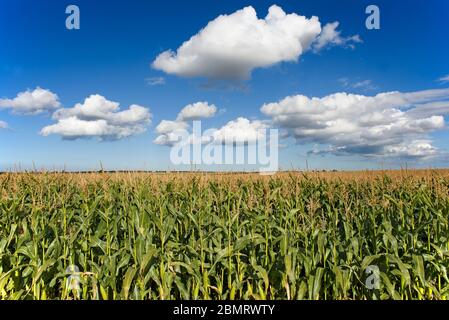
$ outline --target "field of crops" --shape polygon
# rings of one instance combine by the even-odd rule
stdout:
[[[449,292],[449,171],[427,171],[416,171],[344,173],[281,173],[270,177],[253,174],[174,174],[124,173],[58,174],[52,173],[0,174],[0,299],[448,299]]]

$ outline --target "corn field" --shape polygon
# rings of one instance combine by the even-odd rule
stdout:
[[[413,171],[350,173],[281,173],[268,177],[255,174],[153,173],[7,173],[0,175],[0,299],[7,299],[229,299],[448,299],[449,292],[449,171]]]

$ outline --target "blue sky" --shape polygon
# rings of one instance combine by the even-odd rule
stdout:
[[[407,163],[414,167],[445,166],[449,144],[447,125],[449,81],[440,80],[449,74],[449,3],[445,1],[275,1],[57,1],[18,1],[0,3],[0,120],[7,124],[7,128],[0,129],[0,170],[21,167],[67,168],[75,170],[98,169],[100,161],[106,169],[175,169],[169,158],[170,147],[153,142],[158,137],[157,126],[163,120],[175,120],[182,107],[198,102],[216,106],[215,116],[202,119],[204,127],[222,128],[239,117],[248,119],[250,126],[259,121],[288,133],[288,137],[280,141],[280,168],[304,168],[306,158],[311,169],[361,169],[385,166],[398,167]],[[193,77],[186,71],[191,65],[181,66],[181,54],[175,55],[176,63],[166,60],[164,66],[151,66],[156,58],[167,50],[176,50],[209,23],[221,15],[230,15],[248,6],[253,6],[259,20],[264,18],[274,3],[286,13],[306,17],[317,16],[322,30],[327,23],[338,21],[339,36],[318,50],[314,49],[321,33],[315,33],[309,48],[300,53],[283,44],[292,38],[279,38],[279,44],[268,42],[261,51],[252,33],[220,34],[211,30],[208,39],[215,36],[218,52],[227,50],[225,38],[231,35],[242,43],[256,43],[254,48],[249,44],[247,53],[224,58],[212,57],[231,70],[234,65],[250,68],[250,74],[245,80],[237,75],[223,78],[207,69],[213,67],[209,60],[217,51],[200,52]],[[141,122],[129,136],[115,136],[111,140],[95,134],[66,138],[60,127],[51,129],[51,134],[43,135],[41,129],[60,123],[52,114],[59,108],[71,109],[91,95],[99,95],[110,101],[120,103],[120,111],[134,104],[150,110],[151,122]],[[59,104],[32,114],[21,112],[13,102],[19,93],[42,88],[57,95]],[[381,30],[368,30],[365,26],[365,7],[375,3],[380,9]],[[80,9],[80,30],[66,30],[65,7],[75,3]],[[380,108],[385,98],[369,99],[392,90],[401,93],[387,98],[394,101]],[[317,102],[281,101],[299,96],[323,98]],[[297,62],[275,57],[291,53],[297,58]],[[343,108],[353,98],[359,101],[348,110]],[[326,108],[332,108],[334,99],[337,110],[328,116]],[[262,112],[261,106],[273,103],[270,111]],[[357,96],[329,97],[338,92]],[[231,170],[236,168],[229,165],[218,169]],[[163,83],[152,85],[148,83],[158,79]],[[408,92],[416,93],[413,97],[401,95]],[[378,120],[375,125],[364,118]],[[360,113],[359,104],[368,110]],[[199,42],[190,52],[203,45]],[[256,59],[266,61],[257,65]],[[417,112],[406,112],[419,107]],[[288,31],[297,35],[297,29]]]

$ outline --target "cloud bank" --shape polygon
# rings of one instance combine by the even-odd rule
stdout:
[[[286,14],[281,7],[274,5],[269,8],[267,17],[259,19],[254,8],[249,6],[228,15],[221,15],[209,23],[198,33],[182,44],[176,51],[169,50],[161,53],[152,63],[152,67],[165,72],[183,77],[205,77],[211,79],[248,79],[255,68],[268,67],[281,62],[297,62],[300,56],[311,47],[314,42],[314,51],[318,51],[328,45],[350,45],[354,42],[361,42],[360,38],[356,36],[345,38],[336,30],[338,22],[326,25],[321,35],[321,24],[316,16],[309,18],[294,13]]]
[[[208,143],[213,141],[217,143],[251,143],[256,141],[258,136],[258,130],[267,128],[268,126],[265,122],[257,120],[251,121],[245,118],[241,117],[231,121],[219,129],[213,128],[207,129],[207,136],[201,137],[194,136],[194,131],[192,134],[189,122],[195,120],[210,118],[217,114],[217,107],[207,102],[197,102],[186,106],[179,112],[175,121],[167,120],[162,120],[156,128],[157,137],[153,142],[158,145],[173,146],[180,140],[183,135],[187,134],[189,143]]]
[[[441,89],[406,93],[396,92],[387,92],[371,96],[357,95],[343,92],[333,94],[320,98],[301,95],[289,96],[277,102],[265,104],[261,109],[262,113],[271,118],[274,124],[287,130],[290,136],[294,137],[298,143],[308,143],[317,144],[321,148],[315,148],[312,152],[316,153],[349,154],[354,154],[366,156],[380,156],[421,158],[434,156],[438,153],[438,149],[432,145],[432,141],[428,137],[429,133],[446,128],[444,116],[449,114],[449,89]]]
[[[82,138],[91,138],[95,137],[101,140],[116,140],[140,134],[146,131],[151,122],[152,115],[149,109],[138,105],[133,104],[126,110],[120,111],[119,103],[107,100],[104,96],[96,94],[90,96],[84,100],[84,103],[78,103],[72,108],[65,108],[56,110],[53,115],[53,119],[57,121],[55,124],[44,127],[39,134],[46,136],[53,134],[61,135],[65,139],[72,140]]]

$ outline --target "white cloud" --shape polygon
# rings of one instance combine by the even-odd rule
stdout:
[[[387,155],[392,155],[396,157],[411,157],[418,158],[434,156],[438,155],[439,150],[432,145],[432,141],[428,140],[414,140],[409,143],[390,146],[387,146],[385,149]]]
[[[179,135],[175,134],[175,132],[169,132],[167,133],[158,135],[152,142],[158,145],[171,146],[175,144],[175,143],[179,141]]]
[[[8,124],[5,122],[0,120],[0,129],[4,129],[8,128]]]
[[[313,45],[313,51],[317,52],[328,46],[341,46],[354,48],[354,44],[362,41],[358,35],[347,37],[341,36],[341,32],[336,29],[340,22],[327,23],[321,30],[321,24],[317,16],[309,18],[294,13],[286,14],[280,6],[272,5],[269,9],[266,17],[259,19],[254,8],[249,6],[228,15],[221,15],[211,21],[198,33],[182,44],[176,51],[168,50],[161,53],[152,63],[152,67],[170,74],[186,77],[205,77],[211,79],[248,79],[255,68],[268,67],[281,62],[297,62],[300,56]]]
[[[178,142],[180,134],[183,132],[186,133],[189,128],[188,122],[194,120],[198,120],[204,118],[208,118],[212,117],[216,114],[217,110],[216,106],[207,102],[198,102],[187,105],[179,112],[175,121],[167,120],[162,120],[156,128],[156,133],[159,134],[153,142],[156,144],[161,145],[171,146]],[[191,136],[192,141],[195,140],[193,136]]]
[[[430,117],[435,114],[440,115],[446,115],[448,114],[449,106],[449,101],[435,101],[437,102],[432,102],[420,104],[417,104],[415,108],[412,109],[407,112],[410,116],[412,116],[416,118],[423,117]]]
[[[179,121],[162,120],[158,125],[156,128],[156,132],[160,134],[166,134],[174,131],[187,129],[188,128],[188,124],[184,122],[180,121]]]
[[[263,105],[261,111],[266,115],[272,118],[273,122],[286,130],[300,143],[315,143],[323,146],[323,149],[313,152],[341,154],[359,154],[369,156],[379,156],[416,157],[433,156],[437,149],[431,145],[431,141],[427,138],[428,134],[434,131],[443,129],[445,125],[444,116],[449,114],[449,89],[410,92],[412,93],[391,92],[381,93],[375,96],[368,96],[345,93],[337,93],[320,98],[315,97],[311,98],[301,95],[287,97],[278,102]]]
[[[274,5],[269,8],[268,14],[265,18],[259,19],[254,8],[249,6],[228,15],[221,15],[211,22],[197,34],[193,36],[174,52],[170,50],[162,53],[154,60],[152,66],[169,74],[175,74],[179,76],[191,77],[202,76],[209,78],[224,79],[249,79],[252,70],[261,67],[267,67],[280,62],[295,62],[303,52],[307,50],[319,34],[321,30],[320,22],[315,16],[308,19],[295,13],[287,14],[279,7]]]
[[[152,141],[156,144],[161,145],[171,146],[178,142],[180,133],[186,131],[189,126],[186,122],[180,121],[162,120],[156,128],[156,133],[159,135]]]
[[[341,37],[341,31],[338,31],[337,28],[340,22],[336,21],[335,22],[326,24],[322,29],[321,33],[313,44],[313,49],[316,53],[326,47],[335,46],[346,46],[354,49],[354,43],[361,43],[362,41],[359,35],[355,35],[346,37]]]
[[[59,109],[54,112],[53,119],[57,120],[56,124],[51,125],[44,127],[41,131],[41,135],[46,136],[53,134],[59,134],[65,139],[72,139],[98,137],[101,140],[115,140],[139,134],[144,133],[151,122],[152,116],[148,108],[133,104],[126,110],[120,111],[119,103],[108,100],[99,94],[88,96],[82,104],[78,103],[73,108]]]
[[[437,80],[440,82],[446,83],[444,82],[449,82],[449,74],[447,75],[442,77]]]
[[[217,110],[216,105],[209,105],[208,102],[199,102],[191,104],[184,107],[179,113],[176,120],[181,121],[198,120],[202,118],[208,118],[212,117],[216,114]]]
[[[155,130],[160,134],[153,142],[159,145],[173,146],[175,144],[180,141],[181,137],[186,138],[189,144],[200,143],[209,143],[242,144],[248,144],[255,143],[259,137],[265,137],[265,131],[263,130],[269,127],[265,122],[258,120],[254,120],[252,121],[242,117],[237,118],[237,119],[230,121],[220,129],[212,128],[204,130],[201,137],[197,136],[195,132],[189,132],[189,127],[183,122],[163,120]]]
[[[216,143],[252,143],[256,141],[259,134],[264,135],[264,132],[258,130],[269,128],[265,122],[257,120],[251,121],[245,118],[241,117],[231,121],[219,129],[213,128],[202,131],[207,136],[198,137],[194,131],[192,133],[188,121],[211,117],[216,114],[217,110],[216,105],[211,105],[207,102],[197,102],[186,106],[180,111],[175,121],[163,120],[159,123],[155,130],[158,135],[153,143],[160,145],[172,146],[178,142],[182,136],[187,139],[188,143],[207,143],[213,141]]]
[[[37,114],[46,111],[52,111],[60,107],[60,104],[58,96],[49,90],[38,87],[32,91],[29,89],[23,92],[18,93],[16,97],[12,99],[4,98],[0,100],[0,108],[8,108],[12,109],[14,113],[21,114]]]
[[[251,121],[242,117],[240,117],[235,120],[230,121],[224,126],[214,132],[212,136],[214,141],[220,143],[255,143],[259,137],[265,136],[265,131],[268,127],[268,125],[262,121],[256,120]]]

